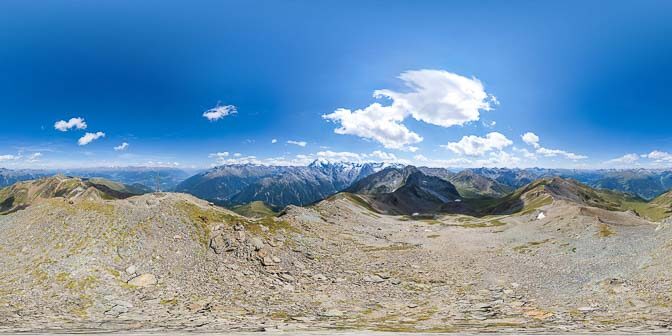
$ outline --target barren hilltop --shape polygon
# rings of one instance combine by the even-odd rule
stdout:
[[[664,195],[649,203],[622,194],[594,190],[575,181],[556,178],[536,181],[499,199],[482,201],[479,213],[390,214],[379,207],[389,196],[373,198],[370,194],[340,193],[308,207],[289,206],[277,216],[258,202],[244,209],[246,217],[189,195],[176,193],[156,193],[134,196],[100,191],[107,184],[60,177],[25,183],[2,191],[5,196],[12,190],[28,190],[30,196],[0,220],[0,331],[178,331],[341,330],[457,332],[581,332],[592,331],[669,331],[672,276],[668,195]],[[425,179],[410,172],[409,187],[396,189],[420,197],[436,194],[425,188]]]

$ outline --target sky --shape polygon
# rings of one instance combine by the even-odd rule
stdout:
[[[672,113],[669,102],[672,90],[672,1],[144,1],[38,1],[3,0],[0,5],[0,168],[63,168],[105,166],[168,166],[202,168],[231,163],[304,165],[319,157],[335,161],[382,161],[441,167],[658,168],[672,166]]]

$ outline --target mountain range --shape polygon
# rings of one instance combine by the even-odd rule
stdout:
[[[185,192],[193,195],[219,204],[232,206],[244,204],[254,201],[261,201],[274,208],[282,208],[288,205],[306,205],[323,199],[347,188],[355,182],[391,165],[380,163],[334,163],[323,160],[317,160],[307,166],[272,166],[248,164],[220,166],[193,176],[178,185],[175,190],[179,192]]]
[[[153,191],[157,190],[185,192],[221,205],[232,206],[244,205],[259,200],[277,211],[288,205],[304,205],[312,203],[349,188],[361,180],[386,168],[402,169],[403,165],[378,163],[347,163],[318,160],[307,166],[274,166],[246,164],[223,165],[192,175],[182,169],[172,168],[130,167],[124,168],[97,168],[58,170],[18,170],[0,169],[0,187],[11,185],[17,182],[60,174],[88,178],[100,178],[132,186],[139,190]],[[543,178],[558,177],[575,180],[593,188],[622,192],[647,200],[651,200],[672,188],[672,171],[664,169],[586,170],[533,168],[523,169],[497,168],[474,168],[459,170],[440,168],[417,167],[418,172],[452,183],[462,199],[497,199],[509,194],[518,188]],[[387,184],[388,189],[396,184]],[[387,190],[388,195],[394,190]]]
[[[29,180],[33,180],[38,178],[57,175],[72,176],[87,178],[99,178],[117,182],[129,185],[135,185],[139,188],[145,188],[154,191],[158,189],[166,191],[171,190],[190,175],[187,171],[181,169],[165,167],[101,167],[98,168],[56,169],[45,169],[41,170],[31,169],[25,169],[13,170],[0,168],[0,188],[11,185],[17,182]]]

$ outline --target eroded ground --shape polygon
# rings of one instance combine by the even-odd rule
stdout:
[[[633,214],[586,208],[558,201],[535,212],[520,215],[479,218],[456,215],[427,219],[379,215],[347,198],[335,198],[311,208],[290,207],[280,219],[248,220],[183,194],[154,194],[118,201],[70,205],[54,201],[1,217],[0,331],[97,330],[261,331],[356,330],[412,332],[511,332],[668,331],[671,320],[670,227],[647,221]]]

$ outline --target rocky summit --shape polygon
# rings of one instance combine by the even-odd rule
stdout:
[[[651,202],[596,190],[571,180],[555,178],[536,181],[500,199],[483,203],[480,214],[463,214],[440,211],[422,215],[381,212],[369,189],[367,194],[341,193],[307,207],[290,206],[277,215],[257,202],[241,211],[249,218],[186,194],[156,193],[122,198],[90,197],[68,201],[69,194],[56,193],[19,210],[0,216],[0,331],[69,331],[86,332],[119,331],[318,331],[353,330],[413,332],[536,332],[540,333],[613,332],[669,332],[672,277],[668,196]],[[425,191],[427,176],[411,169],[396,177],[405,177],[396,190],[380,190],[385,194],[454,196],[455,188],[429,183],[434,187]]]

